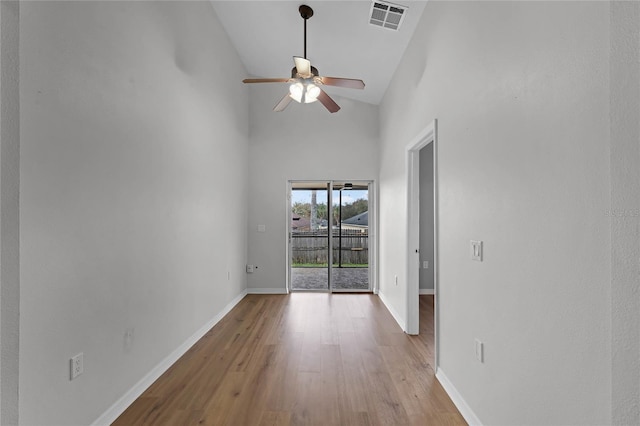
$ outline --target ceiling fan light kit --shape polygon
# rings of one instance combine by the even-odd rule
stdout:
[[[293,99],[299,103],[312,103],[319,100],[331,114],[337,112],[340,108],[326,92],[320,87],[323,85],[357,89],[364,89],[365,86],[363,80],[332,77],[324,77],[320,76],[318,71],[307,58],[307,20],[314,15],[313,9],[306,5],[300,5],[299,10],[300,14],[304,21],[304,57],[294,56],[293,59],[295,65],[291,72],[291,78],[278,78],[244,79],[243,83],[290,83],[289,91],[274,108],[274,111],[279,112],[284,110]]]
[[[290,93],[289,94],[293,99],[299,103],[311,103],[316,101],[320,93],[320,88],[313,83],[308,83],[296,82],[291,85],[289,89]]]

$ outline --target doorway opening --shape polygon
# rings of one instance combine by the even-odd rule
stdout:
[[[290,181],[289,185],[288,232],[288,286],[291,291],[358,292],[371,292],[373,288],[371,263],[372,253],[372,200],[370,188],[373,182],[365,181]]]

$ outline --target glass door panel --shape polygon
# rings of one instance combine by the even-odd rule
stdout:
[[[291,218],[290,229],[290,286],[291,290],[310,290],[329,291],[329,267],[328,262],[329,242],[328,197],[327,182],[317,183],[293,184],[291,192],[290,214]]]
[[[368,183],[344,182],[334,182],[332,194],[332,255],[331,290],[337,292],[370,291],[369,274],[369,198]]]

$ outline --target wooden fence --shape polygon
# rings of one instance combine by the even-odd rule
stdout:
[[[292,262],[295,267],[296,264],[315,265],[327,265],[328,239],[328,229],[314,231],[297,231],[292,233]],[[333,231],[333,263],[345,265],[368,265],[368,231],[352,230],[343,229],[341,233],[337,229]]]

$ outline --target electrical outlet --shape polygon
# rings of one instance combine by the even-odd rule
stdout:
[[[71,358],[70,363],[70,380],[73,380],[83,373],[83,353],[80,353]]]
[[[484,363],[484,346],[483,342],[478,339],[475,339],[475,354],[476,358],[479,362]]]
[[[427,261],[423,261],[423,267],[424,269],[428,269],[429,267],[429,262]]]
[[[471,240],[471,259],[477,261],[483,261],[483,243],[484,242],[480,241]]]
[[[246,272],[249,273],[254,273],[254,265],[246,265]]]

